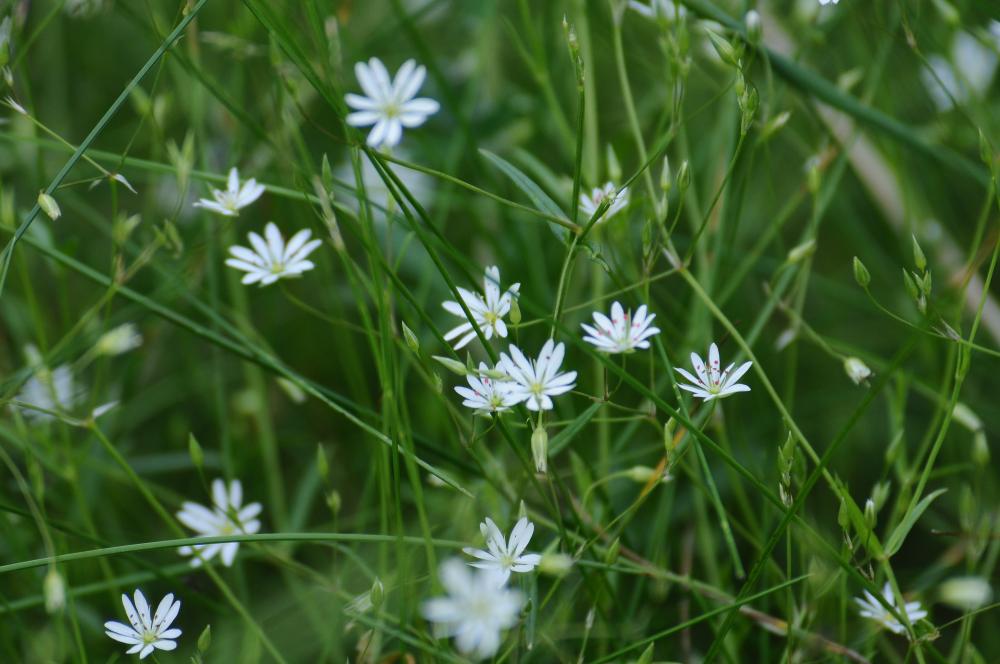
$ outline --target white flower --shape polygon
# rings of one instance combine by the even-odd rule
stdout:
[[[942,582],[938,592],[942,601],[961,610],[972,611],[988,604],[992,598],[993,593],[989,580],[978,576],[962,576],[952,578]]]
[[[747,361],[733,372],[734,363],[730,365],[722,372],[717,344],[712,343],[709,349],[708,360],[709,365],[707,370],[702,358],[695,353],[691,352],[691,361],[698,378],[696,378],[683,369],[675,368],[691,385],[680,384],[680,388],[686,390],[707,401],[717,398],[722,398],[738,392],[750,391],[749,387],[737,382],[753,364]]]
[[[855,602],[861,607],[860,616],[874,620],[897,635],[905,633],[905,627],[869,592],[865,589],[864,593],[865,599],[854,598]],[[911,625],[919,620],[924,618],[929,614],[921,608],[920,601],[906,602],[903,609]],[[882,593],[883,597],[890,606],[896,607],[895,600],[890,584],[885,583]]]
[[[529,361],[516,346],[510,345],[510,356],[504,353],[500,354],[500,365],[510,376],[513,382],[512,395],[516,402],[525,401],[528,409],[533,411],[553,409],[553,404],[550,397],[560,395],[574,389],[577,371],[558,373],[566,350],[563,343],[555,344],[551,338],[543,346],[537,360]]]
[[[490,340],[494,333],[499,337],[507,337],[507,327],[503,320],[511,308],[513,298],[517,297],[520,284],[516,282],[501,294],[499,270],[496,266],[490,266],[485,269],[484,284],[485,299],[478,294],[459,287],[459,294],[485,338]],[[448,312],[467,320],[444,335],[444,340],[449,341],[457,337],[461,337],[455,346],[456,350],[463,347],[476,337],[475,331],[458,302],[446,301],[442,305]]]
[[[215,479],[212,484],[213,504],[210,508],[191,502],[183,502],[181,511],[176,514],[179,521],[202,536],[222,536],[236,534],[253,534],[259,531],[261,524],[257,517],[262,509],[261,504],[255,502],[242,507],[242,486],[239,480],[230,481],[228,489],[222,479]],[[231,566],[239,547],[239,542],[224,542],[180,547],[179,553],[185,556],[195,554],[191,561],[192,566],[197,567],[221,552],[221,560],[225,566]]]
[[[989,87],[996,71],[1000,58],[996,52],[1000,47],[1000,22],[991,21],[989,28],[983,33],[986,45],[969,32],[961,31],[956,33],[952,41],[950,59],[936,54],[928,56],[927,65],[921,72],[921,78],[938,110],[942,112],[950,110],[955,102],[965,104],[975,97],[981,96]]]
[[[97,352],[103,355],[111,356],[126,353],[141,346],[143,339],[136,326],[132,323],[125,323],[106,332],[100,337],[96,345]]]
[[[237,245],[230,247],[229,251],[232,257],[225,261],[226,265],[247,272],[241,282],[248,285],[259,282],[261,286],[269,285],[283,278],[297,277],[316,266],[305,258],[321,244],[320,239],[309,241],[311,230],[304,229],[296,233],[286,244],[279,230],[272,221],[265,226],[265,240],[255,232],[249,232],[248,237],[253,249]]]
[[[389,189],[379,173],[369,159],[361,159],[361,173],[365,194],[369,203],[369,214],[376,224],[384,226],[387,216],[398,215],[399,205],[392,197]],[[434,179],[423,172],[404,167],[396,163],[385,162],[386,166],[402,183],[405,188],[425,210],[432,201],[435,185]],[[355,175],[352,164],[345,160],[335,171],[335,177],[342,182],[355,186]],[[359,208],[358,196],[353,193],[341,201],[357,212]],[[393,153],[398,158],[405,161],[414,161],[404,147]]]
[[[241,187],[237,168],[232,167],[228,175],[227,187],[225,191],[214,189],[210,192],[215,200],[201,199],[194,204],[195,207],[201,207],[225,216],[238,216],[239,210],[249,205],[258,199],[263,193],[265,189],[263,185],[258,184],[255,179],[246,180]]]
[[[850,379],[856,384],[860,384],[872,376],[872,372],[868,366],[860,359],[852,356],[845,359],[843,366],[845,371]]]
[[[134,595],[134,606],[126,594],[122,594],[122,603],[131,626],[115,621],[107,621],[104,625],[107,635],[114,640],[132,646],[125,653],[130,654],[139,653],[139,658],[143,659],[156,649],[171,651],[177,647],[176,640],[182,633],[180,629],[169,627],[179,613],[180,601],[175,601],[173,594],[167,594],[160,602],[154,614],[150,617],[150,607],[142,592],[136,588]]]
[[[509,409],[519,402],[511,396],[513,385],[508,381],[489,376],[487,373],[503,372],[499,366],[491,372],[486,364],[481,362],[479,366],[479,375],[470,372],[466,377],[470,387],[458,386],[454,388],[457,393],[464,398],[463,405],[485,413],[501,412]]]
[[[363,127],[374,125],[367,138],[368,145],[375,147],[393,147],[401,141],[403,128],[413,128],[422,125],[428,117],[439,110],[438,102],[429,98],[414,98],[426,78],[426,67],[416,65],[414,60],[406,60],[391,81],[383,62],[377,58],[371,58],[367,64],[360,62],[355,65],[356,76],[366,96],[351,94],[345,96],[346,104],[356,110],[347,116],[346,121],[350,126]]]
[[[538,554],[524,552],[534,532],[534,525],[526,517],[522,517],[513,528],[508,542],[492,520],[488,516],[480,526],[480,530],[486,541],[488,551],[467,547],[463,548],[463,552],[480,560],[468,564],[474,567],[497,572],[499,585],[505,585],[511,572],[525,573],[530,572],[539,564],[542,557]]]
[[[672,21],[678,18],[685,18],[687,10],[671,0],[650,0],[649,4],[644,3],[637,0],[629,0],[628,5],[629,8],[649,18],[656,19],[662,17],[668,21]]]
[[[836,4],[840,1],[838,0],[819,0],[819,5],[823,6],[831,4]]]
[[[607,198],[611,199],[610,205],[597,223],[604,223],[624,208],[629,202],[628,188],[625,187],[619,192],[614,184],[609,181],[602,186],[594,188],[589,195],[581,192],[579,202],[580,212],[589,220],[596,212],[601,203]]]
[[[437,624],[437,633],[454,637],[456,646],[460,652],[478,659],[492,657],[499,649],[502,631],[515,625],[524,600],[523,594],[498,584],[496,573],[491,571],[471,571],[458,559],[449,559],[442,564],[439,573],[439,578],[449,596],[426,600],[422,606],[422,614],[428,620]]]
[[[21,391],[15,398],[18,401],[49,411],[69,411],[81,395],[75,385],[73,374],[69,365],[62,365],[52,370],[42,367],[25,383]],[[42,422],[52,420],[54,416],[42,411],[28,408],[21,408],[22,413],[25,417],[35,422]]]
[[[648,338],[660,332],[658,328],[650,327],[656,314],[647,314],[647,306],[641,305],[636,311],[634,317],[631,311],[625,312],[618,301],[612,303],[610,319],[601,312],[594,312],[593,317],[596,327],[585,324],[580,324],[586,333],[583,340],[592,344],[602,351],[610,353],[625,353],[640,349],[647,349],[650,345]]]

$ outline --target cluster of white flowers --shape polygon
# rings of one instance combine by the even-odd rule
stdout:
[[[463,405],[484,414],[501,413],[523,402],[530,411],[544,411],[554,409],[553,397],[569,392],[575,387],[576,371],[561,371],[566,347],[550,338],[545,342],[536,359],[526,356],[517,345],[511,344],[508,353],[501,352],[499,362],[492,369],[484,363],[467,375],[468,387],[458,386],[453,389],[464,399]],[[474,323],[487,340],[497,337],[506,338],[508,330],[504,320],[518,294],[520,284],[515,284],[501,294],[499,268],[490,265],[485,272],[484,285],[485,297],[458,287],[459,294],[473,318],[468,319],[458,302],[447,301],[442,304],[448,312],[463,318],[464,322],[444,335],[446,342],[459,337],[456,349],[462,348],[475,337]],[[610,316],[598,311],[592,313],[594,325],[581,324],[585,334],[583,340],[595,346],[597,350],[609,354],[630,353],[651,347],[649,339],[661,331],[652,325],[656,315],[648,312],[646,305],[640,305],[634,313],[615,300],[611,307]],[[718,347],[713,342],[709,348],[708,365],[695,353],[690,354],[695,376],[681,368],[676,369],[689,383],[680,387],[707,401],[750,390],[749,386],[737,382],[753,364],[747,361],[734,370],[734,363],[722,370]]]
[[[459,652],[477,659],[491,658],[499,649],[503,631],[515,625],[525,601],[524,593],[507,587],[511,572],[529,573],[538,566],[542,556],[532,553],[525,553],[534,531],[534,526],[525,516],[518,520],[508,540],[488,516],[480,526],[488,550],[465,547],[463,551],[477,560],[468,564],[479,569],[473,573],[458,559],[449,559],[440,566],[439,578],[448,596],[433,598],[424,602],[422,612],[425,618],[436,625],[436,634],[453,637]]]

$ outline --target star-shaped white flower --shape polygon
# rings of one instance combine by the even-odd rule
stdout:
[[[249,232],[248,237],[253,249],[237,245],[229,247],[231,257],[225,261],[226,265],[248,273],[242,278],[242,283],[247,285],[259,282],[261,286],[272,284],[280,279],[298,277],[302,273],[315,267],[314,263],[305,258],[322,243],[318,239],[310,241],[311,230],[304,229],[296,233],[286,244],[279,230],[272,221],[265,226],[265,239],[255,232]]]
[[[534,532],[534,525],[526,517],[522,517],[513,528],[508,541],[493,521],[488,516],[480,526],[480,531],[485,539],[488,551],[468,547],[462,548],[465,553],[480,560],[468,564],[474,567],[497,572],[499,585],[506,584],[511,572],[525,573],[530,572],[539,564],[542,557],[538,554],[524,552]]]
[[[480,362],[479,367],[479,375],[470,373],[466,376],[470,387],[458,386],[454,388],[457,393],[464,398],[463,405],[472,408],[481,413],[496,413],[508,410],[519,402],[512,397],[513,384],[508,380],[501,379],[495,375],[504,371],[498,366],[491,372],[485,362]],[[489,373],[495,374],[490,377]]]
[[[361,127],[373,126],[367,138],[367,145],[374,147],[394,147],[400,142],[404,128],[413,128],[422,125],[428,117],[439,110],[439,103],[431,98],[415,97],[426,77],[426,67],[418,66],[413,59],[405,61],[391,81],[383,62],[377,58],[371,58],[368,63],[359,62],[355,66],[355,74],[366,96],[348,93],[345,97],[346,102],[354,111],[347,116],[346,121],[350,126]]]
[[[261,524],[257,517],[262,509],[261,504],[254,502],[242,507],[243,494],[241,482],[237,480],[230,481],[228,489],[222,479],[215,479],[212,484],[213,504],[210,508],[199,504],[187,501],[182,504],[182,509],[177,514],[178,520],[201,536],[222,536],[236,534],[253,534],[259,531]],[[221,552],[221,560],[226,567],[231,566],[239,547],[239,542],[224,542],[180,547],[178,551],[183,556],[193,555],[191,566],[197,567]]]
[[[610,318],[599,312],[593,312],[595,327],[585,323],[580,324],[586,333],[584,340],[596,346],[598,350],[609,353],[627,353],[639,349],[647,349],[650,345],[648,338],[658,334],[661,330],[651,326],[656,314],[647,314],[647,305],[641,305],[633,316],[631,311],[626,312],[618,301],[612,304]]]
[[[422,614],[429,621],[436,623],[436,634],[454,637],[457,649],[464,654],[480,659],[492,657],[500,648],[502,631],[515,625],[524,600],[522,593],[499,584],[497,574],[491,571],[472,571],[458,559],[449,559],[442,564],[439,573],[439,578],[448,595],[427,600],[422,604]]]
[[[580,192],[579,207],[585,221],[590,219],[596,212],[601,203],[609,197],[612,201],[607,209],[597,223],[604,223],[628,205],[629,199],[628,187],[623,188],[619,193],[614,183],[608,181],[601,187],[593,188],[590,195]]]
[[[853,598],[860,608],[859,614],[863,617],[871,619],[896,634],[901,634],[905,633],[905,627],[866,589],[863,593],[865,598]],[[906,602],[903,609],[911,625],[927,616],[928,612],[921,608],[920,602]],[[889,583],[885,583],[882,592],[883,597],[889,605],[896,607],[895,598]]]
[[[39,423],[52,420],[54,416],[44,411],[69,412],[83,395],[76,385],[72,370],[69,365],[62,365],[51,370],[41,364],[40,356],[34,347],[30,346],[27,352],[30,357],[37,358],[34,362],[38,367],[33,375],[24,385],[15,400],[43,410],[37,410],[30,408],[20,408],[21,413],[30,421]]]
[[[543,346],[537,360],[530,360],[514,345],[510,345],[510,356],[501,352],[499,365],[513,380],[512,395],[516,402],[525,401],[528,409],[533,411],[553,409],[553,403],[551,397],[560,395],[574,389],[577,371],[560,373],[560,367],[566,350],[563,343],[555,344],[551,338]]]
[[[722,398],[740,392],[750,391],[750,387],[737,382],[753,364],[749,361],[744,363],[733,372],[734,364],[730,364],[723,372],[721,369],[719,353],[716,343],[712,343],[709,349],[707,370],[702,358],[696,353],[691,352],[691,361],[698,378],[680,368],[675,368],[691,385],[680,384],[680,388],[686,390],[707,401],[717,398]]]
[[[107,621],[104,625],[107,636],[114,640],[131,646],[125,653],[130,654],[138,653],[140,659],[144,659],[156,649],[171,651],[177,647],[176,639],[183,633],[180,629],[170,627],[180,611],[180,600],[175,601],[173,594],[167,594],[160,602],[154,614],[150,616],[150,607],[142,592],[137,588],[134,593],[134,604],[126,594],[122,594],[122,601],[130,626],[117,621]]]
[[[503,319],[510,311],[513,299],[517,297],[520,284],[516,282],[501,294],[499,269],[495,266],[490,266],[485,269],[484,284],[485,299],[478,294],[459,287],[459,294],[485,338],[490,339],[495,334],[502,338],[507,337],[507,328]],[[461,336],[455,346],[456,350],[463,347],[476,337],[475,330],[457,301],[446,301],[441,305],[450,313],[467,321],[454,328],[444,335],[446,342]]]
[[[201,199],[194,204],[195,207],[201,207],[225,216],[238,216],[239,210],[249,205],[258,199],[263,193],[265,189],[263,185],[258,184],[255,179],[250,179],[240,185],[238,169],[234,167],[229,170],[226,190],[212,189],[211,194],[215,200]]]

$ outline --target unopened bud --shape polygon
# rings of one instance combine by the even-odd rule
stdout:
[[[203,451],[199,443],[193,433],[190,433],[188,442],[189,454],[193,465],[199,470],[203,468],[204,460],[204,456]]]
[[[690,184],[690,170],[688,161],[684,159],[678,172],[677,180],[679,189],[681,196],[685,193]]]
[[[914,263],[918,271],[923,272],[926,268],[927,264],[925,256],[919,244],[915,235],[911,235],[913,248]]]
[[[206,626],[199,636],[197,642],[197,648],[200,653],[204,654],[209,650],[212,638],[211,635],[211,625],[206,625]]]
[[[877,520],[877,512],[874,501],[870,498],[866,500],[864,508],[864,514],[865,522],[869,530],[874,530]]]
[[[322,444],[317,444],[316,461],[317,472],[320,478],[325,482],[328,480],[329,472],[329,466],[327,457],[323,448]]]
[[[54,221],[58,219],[61,215],[61,210],[56,200],[50,195],[43,191],[39,193],[37,200],[38,204],[42,210],[48,217]]]
[[[849,531],[850,525],[851,523],[849,510],[845,499],[841,498],[840,504],[837,517],[838,524],[845,532]]]
[[[952,414],[955,421],[962,425],[970,431],[975,432],[981,430],[983,426],[982,422],[975,412],[970,409],[964,402],[956,402]]]
[[[800,262],[815,253],[816,247],[816,243],[815,239],[810,239],[793,248],[788,252],[787,261],[792,264]]]
[[[734,46],[728,40],[711,30],[707,30],[706,32],[714,48],[722,61],[735,67],[739,67],[739,63],[741,54],[741,50]]]
[[[625,476],[634,482],[641,484],[646,484],[656,476],[656,471],[652,468],[646,466],[636,465],[625,471]]]
[[[760,14],[755,10],[749,10],[745,16],[745,22],[747,38],[749,43],[756,46],[760,43],[762,35],[762,23]]]
[[[547,473],[548,436],[544,428],[540,426],[534,429],[531,438],[531,449],[537,473],[542,474]]]
[[[876,511],[880,511],[887,501],[891,488],[891,482],[887,480],[887,481],[876,483],[872,490],[872,496],[871,498],[874,503]]]
[[[766,122],[760,131],[759,136],[759,141],[765,141],[769,139],[786,125],[791,117],[791,112],[786,110],[774,116]]]
[[[415,352],[415,353],[419,351],[419,342],[413,331],[408,327],[404,321],[401,321],[401,326],[405,342],[411,351]]]
[[[969,611],[977,609],[985,605],[991,601],[993,594],[990,584],[986,579],[976,576],[965,576],[963,577],[956,577],[947,580],[941,584],[939,591],[941,601],[958,609]]]
[[[954,28],[960,26],[960,14],[956,8],[946,0],[932,0],[932,3],[940,15],[944,23]]]
[[[856,282],[863,288],[867,288],[870,283],[871,279],[870,273],[858,257],[855,256],[853,260],[853,269]]]
[[[667,194],[673,186],[672,175],[668,156],[664,156],[664,162],[661,171],[659,184],[661,189]]]
[[[43,581],[43,592],[46,611],[51,614],[59,612],[64,608],[66,597],[64,579],[53,565],[49,569]]]
[[[456,360],[450,358],[439,356],[432,356],[434,360],[435,360],[454,373],[461,376],[465,376],[469,373],[466,365]]]
[[[136,326],[131,323],[125,323],[110,330],[101,336],[96,345],[96,350],[100,355],[111,356],[122,354],[141,346],[143,339]]]
[[[622,176],[622,172],[620,164],[612,144],[608,143],[606,147],[606,152],[607,172],[609,180],[613,182],[621,182]]]
[[[522,314],[519,306],[517,297],[516,296],[511,299],[509,315],[511,323],[516,326],[519,325],[522,319]]]
[[[860,384],[868,379],[872,376],[872,372],[868,366],[860,359],[852,356],[845,359],[843,364],[845,372],[852,381],[856,384]]]
[[[334,515],[337,515],[341,509],[342,505],[342,500],[338,491],[332,490],[327,494],[326,501],[329,508]]]
[[[571,570],[574,564],[574,559],[570,556],[564,553],[546,553],[542,555],[538,568],[541,573],[553,576],[562,576]]]
[[[369,597],[373,608],[377,609],[382,605],[384,598],[384,586],[380,579],[376,577],[369,593]]]
[[[989,464],[990,458],[990,453],[987,438],[984,430],[979,430],[974,434],[973,441],[972,459],[974,463],[981,467],[985,467]]]

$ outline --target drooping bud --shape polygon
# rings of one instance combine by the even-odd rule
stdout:
[[[541,573],[553,576],[562,576],[571,570],[574,564],[574,559],[570,556],[564,553],[559,553],[544,553],[541,558],[538,568]]]
[[[96,350],[100,355],[113,356],[125,353],[142,345],[143,338],[134,324],[130,323],[125,323],[114,328],[103,334],[99,339],[96,345]]]
[[[646,466],[636,465],[623,472],[625,476],[633,482],[641,484],[646,484],[656,476],[656,471],[652,468]]]
[[[816,243],[815,239],[811,238],[793,248],[788,253],[787,259],[788,263],[793,264],[800,262],[815,253],[816,247]]]
[[[852,381],[858,385],[867,380],[872,376],[872,372],[868,366],[859,358],[851,356],[845,359],[843,364],[845,372]]]
[[[981,430],[983,426],[982,422],[975,412],[970,409],[964,402],[956,402],[952,412],[952,416],[955,421],[962,425],[970,431],[975,432]]]
[[[461,362],[450,358],[439,356],[432,356],[432,358],[454,373],[461,376],[466,376],[468,372],[466,365]]]

